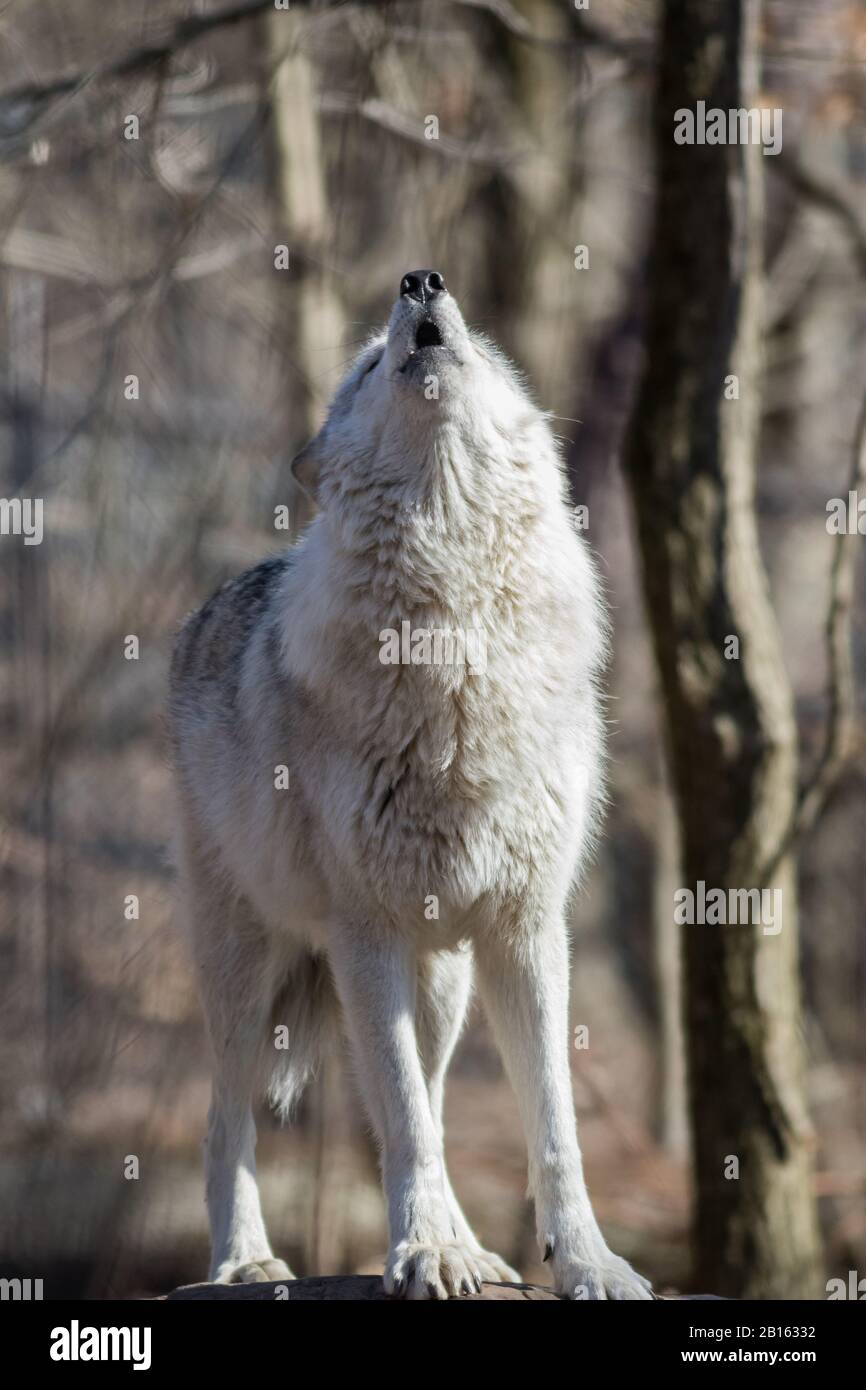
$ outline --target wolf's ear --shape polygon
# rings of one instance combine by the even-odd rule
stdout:
[[[315,437],[296,455],[291,464],[291,473],[300,488],[314,501],[318,501],[319,472],[321,460],[321,434]]]

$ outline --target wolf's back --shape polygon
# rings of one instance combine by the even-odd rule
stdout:
[[[283,555],[269,558],[223,585],[205,603],[186,618],[175,640],[170,671],[170,717],[173,725],[177,715],[204,699],[210,701],[217,695],[228,716],[234,711],[244,652],[251,635],[262,621],[280,580],[292,563],[291,551]]]

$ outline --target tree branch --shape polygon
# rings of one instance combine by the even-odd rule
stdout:
[[[855,682],[851,647],[854,580],[860,535],[856,529],[838,534],[831,570],[831,594],[826,625],[826,639],[829,662],[829,710],[823,751],[813,776],[801,791],[798,801],[798,818],[804,825],[812,823],[820,811],[830,787],[837,776],[851,749],[855,725]],[[866,397],[864,397],[856,431],[847,491],[856,493],[866,485]]]
[[[61,97],[74,94],[94,81],[126,76],[161,64],[208,32],[241,22],[256,14],[273,8],[273,0],[245,0],[206,13],[188,16],[176,22],[162,40],[143,44],[102,64],[44,82],[24,84],[0,94],[0,140],[19,141],[48,106]],[[295,4],[305,4],[308,0],[294,0]]]
[[[866,229],[856,208],[846,197],[841,188],[819,177],[801,163],[783,154],[776,166],[777,171],[794,191],[811,203],[834,215],[838,219],[848,236],[861,274],[866,275]]]

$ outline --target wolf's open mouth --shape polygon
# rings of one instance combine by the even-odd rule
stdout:
[[[426,319],[420,324],[416,334],[416,348],[421,349],[427,347],[438,346],[442,346],[442,337],[435,323],[431,319]]]

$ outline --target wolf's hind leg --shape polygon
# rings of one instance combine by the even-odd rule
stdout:
[[[213,1101],[210,1113],[206,1163],[207,1201],[211,1225],[212,1253],[209,1278],[216,1283],[245,1283],[294,1278],[287,1264],[273,1256],[261,1212],[255,1169],[255,1128],[250,1106],[222,1082],[215,1082]]]
[[[225,983],[228,992],[233,986],[237,991],[233,1002],[225,999],[218,1008],[211,1007],[209,1020],[216,1058],[206,1151],[206,1189],[212,1244],[210,1278],[217,1282],[251,1282],[292,1277],[287,1265],[273,1256],[261,1210],[255,1162],[256,1133],[251,1103],[261,1080],[263,1047],[268,1043],[265,1032],[270,1016],[269,973],[266,961],[248,945],[234,953],[233,969]]]
[[[431,1109],[444,1151],[443,1105],[445,1074],[465,1020],[472,989],[472,956],[468,950],[425,954],[419,962],[416,1008],[416,1030],[419,1051],[426,1076]],[[520,1282],[520,1275],[498,1255],[483,1249],[463,1213],[445,1167],[443,1175],[446,1195],[457,1239],[476,1250],[476,1262],[486,1282]]]
[[[206,1194],[212,1249],[209,1279],[218,1283],[259,1282],[293,1277],[284,1261],[275,1259],[267,1236],[260,1205],[255,1162],[256,1133],[252,1110],[253,1097],[263,1092],[267,1071],[266,1048],[273,1043],[268,1033],[280,962],[275,959],[275,948],[248,905],[233,896],[217,874],[190,853],[187,842],[181,861],[194,956],[214,1061],[212,1097],[205,1148]]]

